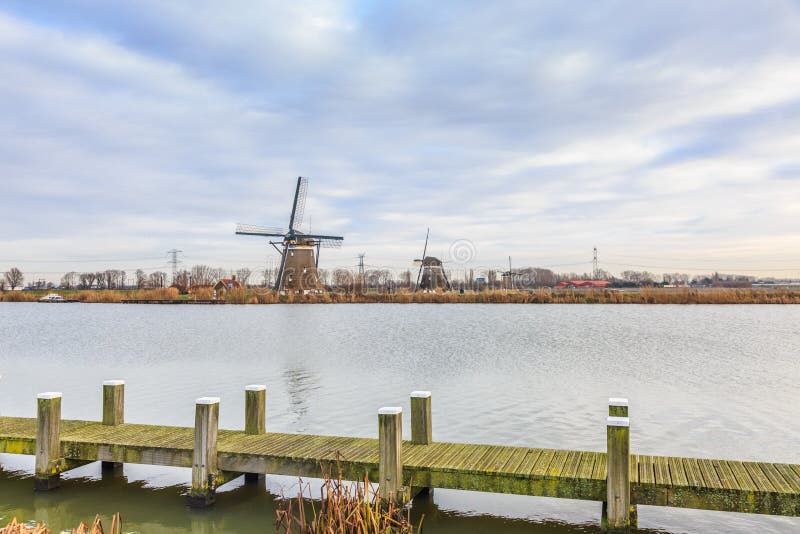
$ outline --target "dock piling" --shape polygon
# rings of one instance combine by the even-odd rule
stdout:
[[[604,508],[606,529],[609,533],[628,532],[631,525],[630,514],[630,438],[629,417],[608,416],[607,421],[607,496]]]
[[[124,380],[108,380],[103,382],[103,417],[102,421],[103,425],[112,426],[116,426],[124,423],[124,388],[125,384]],[[117,472],[122,469],[123,464],[119,462],[113,462],[101,461],[101,469],[105,472]]]
[[[260,385],[253,384],[245,386],[245,434],[250,435],[260,435],[265,434],[266,430],[265,420],[266,416],[266,385]],[[262,473],[245,473],[245,482],[257,482],[266,476]]]
[[[412,443],[416,444],[429,445],[432,441],[431,395],[430,391],[413,391],[410,396],[411,414],[411,439]]]
[[[403,485],[402,476],[403,472],[402,453],[402,407],[384,407],[378,410],[379,418],[379,495],[381,499],[402,502],[403,496]]]
[[[60,484],[61,460],[60,442],[61,410],[62,392],[47,392],[37,395],[37,424],[34,486],[36,491],[46,491],[57,488]]]
[[[191,488],[187,500],[190,507],[204,507],[212,505],[215,501],[215,491],[219,474],[217,463],[217,442],[220,398],[216,397],[201,397],[196,400],[196,407]]]

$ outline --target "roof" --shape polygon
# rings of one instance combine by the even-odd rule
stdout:
[[[239,288],[242,286],[241,285],[237,280],[233,279],[221,279],[215,284],[215,288],[221,284],[225,287],[230,288]]]

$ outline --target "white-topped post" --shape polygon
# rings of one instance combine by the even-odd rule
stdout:
[[[410,396],[411,414],[411,439],[412,443],[416,444],[429,445],[432,441],[431,393],[431,391],[413,391]]]
[[[37,424],[34,486],[36,491],[45,491],[53,489],[60,485],[61,460],[60,439],[62,392],[47,392],[37,395]]]
[[[607,489],[606,512],[606,525],[608,532],[628,532],[631,526],[630,513],[630,438],[629,417],[607,416]]]
[[[266,385],[256,384],[252,384],[245,387],[245,434],[252,435],[260,435],[265,434],[266,430],[265,422],[266,412]],[[256,482],[264,478],[264,473],[245,473],[245,482]]]
[[[196,409],[192,474],[192,484],[187,498],[190,507],[204,507],[213,504],[215,500],[215,491],[219,474],[217,464],[217,441],[220,399],[216,397],[201,397],[196,400]]]
[[[402,479],[403,466],[402,461],[402,407],[385,407],[378,410],[379,426],[379,495],[381,499],[388,500],[402,501],[403,484]]]
[[[103,382],[103,425],[112,426],[116,426],[124,423],[124,396],[125,380],[114,379],[116,380],[107,380]],[[105,473],[114,472],[121,472],[123,464],[118,462],[113,462],[101,461],[101,468]]]
[[[627,398],[611,397],[608,403],[609,407],[609,411],[608,415],[616,417],[629,417],[628,409],[629,403]]]
[[[245,433],[249,435],[260,435],[266,432],[265,422],[266,394],[266,385],[257,385],[253,384],[245,386]]]

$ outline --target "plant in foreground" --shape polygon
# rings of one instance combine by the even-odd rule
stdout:
[[[422,518],[416,530],[411,522],[410,508],[380,499],[375,488],[366,477],[363,483],[353,483],[343,482],[340,470],[336,479],[324,475],[324,481],[320,491],[320,501],[311,500],[310,488],[301,481],[297,497],[293,499],[282,498],[276,511],[276,534],[411,534],[421,532]]]
[[[121,521],[120,516],[117,512],[112,518],[110,530],[106,533],[103,528],[99,515],[96,516],[91,526],[88,526],[82,522],[74,529],[70,530],[71,534],[121,534]],[[51,534],[51,530],[45,526],[40,524],[33,526],[29,526],[23,523],[18,523],[15,517],[9,524],[4,527],[0,528],[0,534]]]

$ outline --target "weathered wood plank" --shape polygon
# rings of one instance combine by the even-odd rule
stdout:
[[[669,470],[670,477],[672,485],[687,486],[688,482],[687,476],[681,458],[671,457],[666,458]]]

